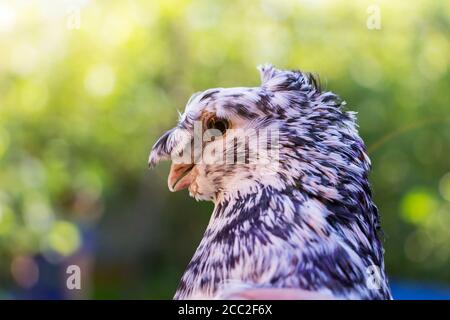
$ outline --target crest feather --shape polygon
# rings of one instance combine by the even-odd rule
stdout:
[[[279,71],[270,64],[263,64],[265,65],[260,65],[256,68],[258,69],[260,73],[261,81],[262,86],[264,86],[272,79],[277,75]]]
[[[315,90],[321,91],[319,78],[314,75],[310,73],[304,73],[298,70],[280,70],[275,68],[270,64],[266,64],[258,66],[258,70],[260,71],[261,81],[261,86],[267,89],[274,91],[279,91],[300,90],[304,91]]]

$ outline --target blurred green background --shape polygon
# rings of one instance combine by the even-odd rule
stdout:
[[[258,64],[270,62],[280,68],[295,68],[320,74],[324,88],[338,93],[348,104],[348,109],[359,112],[360,132],[368,147],[373,164],[371,180],[385,231],[386,268],[393,281],[410,281],[450,287],[450,144],[449,1],[443,1],[253,1],[149,1],[118,1],[0,0],[0,298],[171,298],[183,271],[201,238],[212,209],[212,203],[197,203],[184,192],[172,194],[166,188],[167,163],[150,172],[146,167],[150,148],[160,134],[174,124],[192,92],[214,87],[259,86]],[[82,272],[82,291],[65,291],[65,265],[80,264]],[[380,14],[380,29],[372,28],[378,9]]]

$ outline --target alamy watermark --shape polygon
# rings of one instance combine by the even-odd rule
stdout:
[[[380,268],[378,266],[372,265],[366,268],[366,274],[367,276],[366,281],[366,285],[368,289],[373,290],[380,290],[382,285],[383,281]]]
[[[71,30],[80,29],[81,25],[81,7],[78,5],[71,5],[67,7],[66,12],[66,25],[67,29]]]
[[[66,280],[66,285],[67,289],[72,290],[81,290],[81,270],[79,266],[77,265],[69,265],[66,270],[66,273],[68,276]]]
[[[366,11],[368,15],[366,22],[366,25],[369,30],[380,30],[381,28],[381,11],[380,6],[376,4],[373,4],[368,7]]]
[[[276,129],[256,129],[250,128],[246,129],[234,128],[227,129],[225,133],[215,129],[211,129],[203,130],[203,125],[201,121],[195,121],[193,135],[188,130],[180,128],[174,129],[177,131],[171,133],[178,142],[172,149],[169,156],[174,164],[204,164],[209,165],[248,164],[269,165],[273,166],[279,164],[279,131]]]

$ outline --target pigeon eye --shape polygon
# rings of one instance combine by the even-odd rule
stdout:
[[[229,127],[229,122],[227,121],[229,120],[212,117],[207,122],[207,129],[214,129],[219,130],[222,134],[223,135]]]

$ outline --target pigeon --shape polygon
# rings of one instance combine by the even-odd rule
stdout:
[[[371,166],[364,143],[357,131],[356,113],[345,110],[346,103],[333,93],[322,89],[317,75],[297,70],[280,70],[268,64],[258,67],[262,83],[256,87],[215,88],[196,93],[191,96],[176,126],[162,135],[153,146],[148,160],[151,168],[162,160],[172,160],[168,181],[169,190],[176,191],[188,188],[190,195],[198,200],[213,201],[214,209],[203,237],[180,281],[174,299],[223,299],[231,293],[246,289],[300,289],[338,299],[392,299],[384,264],[383,238],[378,210],[373,201],[368,176]]]

